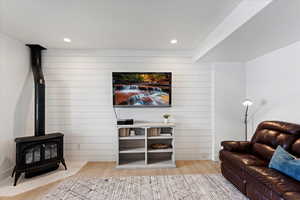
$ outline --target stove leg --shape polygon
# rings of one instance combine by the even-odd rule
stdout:
[[[14,186],[16,186],[18,180],[21,174],[20,172],[15,172],[15,175]]]
[[[66,171],[67,169],[67,168],[64,158],[63,159],[62,157],[61,162],[63,165]]]
[[[16,166],[15,166],[12,173],[11,177],[13,177],[16,171]]]

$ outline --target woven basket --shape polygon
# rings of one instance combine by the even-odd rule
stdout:
[[[166,149],[171,147],[171,145],[169,144],[152,144],[151,147],[153,149]]]

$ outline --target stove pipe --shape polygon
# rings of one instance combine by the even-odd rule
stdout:
[[[45,81],[42,69],[42,65],[41,52],[42,50],[46,50],[46,48],[36,44],[27,44],[26,47],[27,45],[30,49],[31,57],[31,65],[34,79],[35,91],[35,136],[44,136],[45,134]]]

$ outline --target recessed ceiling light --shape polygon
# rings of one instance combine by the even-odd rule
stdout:
[[[69,38],[64,38],[64,40],[63,38],[64,42],[70,43],[71,41],[71,39]]]
[[[169,42],[172,44],[177,44],[178,42],[178,40],[177,39],[173,39]]]

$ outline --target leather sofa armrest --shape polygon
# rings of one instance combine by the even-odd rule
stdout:
[[[221,147],[222,145],[223,149],[231,152],[249,152],[250,150],[251,143],[248,141],[225,141],[221,142]]]

